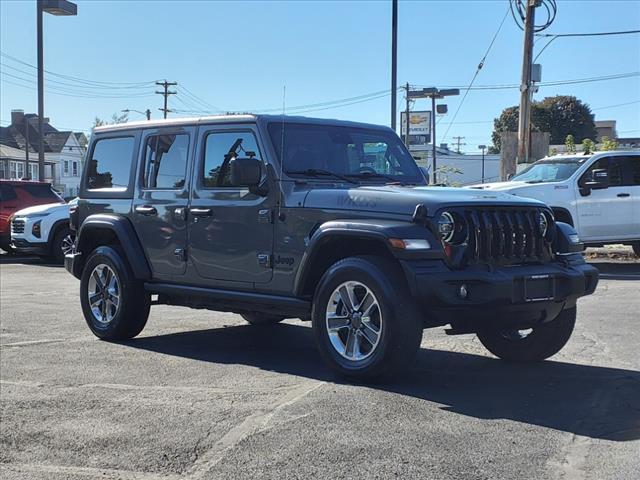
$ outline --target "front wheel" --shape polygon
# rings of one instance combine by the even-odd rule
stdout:
[[[129,339],[139,334],[145,326],[150,311],[150,296],[144,289],[143,283],[135,278],[130,268],[126,262],[126,258],[117,247],[100,246],[91,253],[84,266],[80,284],[81,304],[85,319],[90,329],[98,338],[111,341]]]
[[[387,259],[375,257],[353,257],[339,261],[330,267],[323,276],[317,288],[313,303],[312,316],[313,329],[321,355],[331,368],[339,374],[357,380],[368,381],[388,378],[394,373],[406,368],[418,350],[422,336],[422,324],[413,300],[408,293],[408,287],[399,266]]]
[[[515,362],[534,362],[544,360],[559,352],[567,343],[573,331],[576,318],[576,306],[562,311],[555,319],[527,330],[509,330],[487,329],[477,334],[480,341],[492,354],[504,360]]]

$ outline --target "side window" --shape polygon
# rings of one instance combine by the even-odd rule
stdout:
[[[9,185],[0,185],[0,199],[3,201],[9,201],[17,199],[17,195],[13,186]]]
[[[580,181],[580,185],[593,180],[593,171],[599,169],[607,169],[609,177],[609,186],[618,186],[622,185],[622,162],[620,161],[620,157],[606,157],[598,160],[583,174]]]
[[[142,182],[143,188],[152,189],[179,189],[184,187],[188,155],[189,141],[189,136],[185,134],[171,134],[167,135],[156,135],[148,137],[145,146],[145,157]]]
[[[205,138],[205,149],[202,174],[203,187],[207,188],[231,186],[228,164],[230,160],[236,157],[250,157],[255,156],[259,158],[259,153],[256,139],[252,132],[244,131],[246,132],[227,132],[209,133]]]
[[[119,137],[117,138],[109,138],[98,140],[94,146],[87,169],[87,184],[88,188],[93,190],[102,189],[115,189],[124,191],[128,188],[130,177],[131,163],[133,159],[134,141],[134,137]]]
[[[631,185],[640,185],[640,156],[630,156],[625,158],[627,165],[627,171],[629,172],[630,180]]]

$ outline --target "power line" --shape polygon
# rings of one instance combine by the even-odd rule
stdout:
[[[632,101],[618,104],[605,106],[591,109],[592,110],[599,110],[613,108],[630,105],[640,103],[640,100],[634,100],[636,101]]]
[[[467,96],[475,81],[480,71],[483,67],[487,57],[491,50],[497,37],[500,32],[505,21],[508,15],[511,10],[511,5],[505,13],[500,24],[491,41],[483,57],[479,63],[472,79],[465,91],[465,92],[455,112],[451,122],[449,124],[441,141],[445,141],[451,127],[455,121],[458,114],[461,108],[465,101]],[[435,111],[433,114],[435,115]],[[435,138],[434,141],[435,144]]]
[[[579,33],[555,34],[546,33],[548,34],[535,33],[535,36],[542,37],[552,37],[556,38],[569,37],[577,37],[600,36],[618,35],[635,34],[640,33],[640,30],[629,30],[625,31],[601,32]]]

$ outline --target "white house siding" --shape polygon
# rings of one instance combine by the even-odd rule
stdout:
[[[56,158],[58,172],[56,186],[61,192],[64,197],[74,197],[78,195],[82,165],[85,149],[78,142],[74,134],[70,134],[65,144],[60,153],[53,154]]]

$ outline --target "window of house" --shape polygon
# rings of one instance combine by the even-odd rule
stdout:
[[[257,156],[259,159],[259,152],[256,139],[252,132],[221,132],[208,134],[205,141],[205,153],[203,165],[203,170],[201,173],[204,187],[218,187],[231,186],[230,177],[230,170],[228,166],[230,160],[236,157],[244,157]]]
[[[134,137],[119,137],[115,138],[107,138],[99,140],[95,143],[86,171],[88,188],[93,190],[98,189],[115,189],[124,191],[128,188],[130,177],[131,165],[133,160],[134,142]]]
[[[0,179],[6,179],[6,173],[5,166],[6,164],[4,160],[0,160]]]
[[[24,177],[24,162],[16,161],[11,161],[10,164],[10,179],[13,179],[18,180]]]
[[[69,162],[66,160],[64,160],[63,163],[63,176],[69,176]]]
[[[36,163],[30,163],[29,165],[29,169],[31,180],[35,181],[39,180],[39,165]]]
[[[189,136],[185,134],[169,134],[165,135],[155,135],[147,138],[145,149],[145,162],[143,172],[142,184],[144,188],[155,189],[179,189],[184,187],[186,172],[186,167],[188,158]]]
[[[75,176],[73,177],[78,176],[78,163],[77,161],[73,161],[72,164],[72,175]]]

